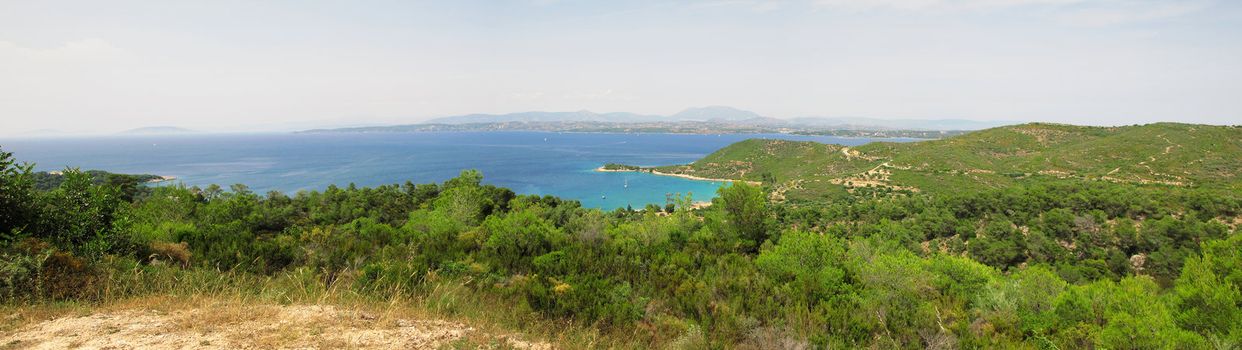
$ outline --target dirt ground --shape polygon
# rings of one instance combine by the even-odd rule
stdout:
[[[333,349],[342,348],[363,349],[509,348],[542,350],[552,348],[550,344],[523,341],[514,336],[488,334],[461,323],[444,321],[394,318],[322,305],[205,305],[191,308],[169,310],[130,308],[97,311],[84,315],[71,315],[25,325],[8,334],[0,334],[0,348],[25,349]]]

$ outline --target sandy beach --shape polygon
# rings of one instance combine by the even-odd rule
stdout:
[[[629,169],[606,169],[602,166],[595,170],[601,172],[643,172],[663,176],[679,177],[692,180],[720,182],[744,182],[753,185],[761,185],[761,182],[756,181],[740,180],[726,179],[708,178],[691,175],[667,173],[662,172],[651,169],[643,168],[633,170]]]
[[[176,180],[177,178],[174,176],[166,176],[162,175],[157,178],[147,181],[147,183],[158,183]]]

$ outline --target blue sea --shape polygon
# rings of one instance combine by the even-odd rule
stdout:
[[[185,185],[244,184],[255,192],[321,190],[332,184],[368,186],[411,182],[418,183],[440,182],[458,175],[464,169],[478,169],[484,174],[484,182],[510,188],[521,194],[553,195],[581,201],[584,206],[611,209],[628,206],[641,207],[649,203],[664,205],[667,194],[690,194],[695,201],[711,200],[721,183],[639,173],[595,172],[596,168],[608,162],[648,166],[689,163],[734,142],[752,138],[773,138],[853,145],[868,143],[874,139],[772,134],[739,134],[715,135],[511,132],[448,132],[440,133],[243,134],[223,135],[146,136],[19,139],[0,140],[0,147],[22,161],[36,163],[36,170],[47,171],[73,167],[123,173],[136,173],[172,176]],[[910,139],[881,139],[885,141],[914,141]]]

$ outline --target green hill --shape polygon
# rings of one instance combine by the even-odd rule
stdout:
[[[850,192],[948,192],[971,191],[1008,186],[1018,181],[1081,179],[1164,186],[1219,186],[1242,191],[1238,174],[1242,169],[1242,127],[1164,123],[1117,127],[1091,127],[1038,123],[1031,123],[983,130],[945,139],[911,143],[878,142],[857,147],[779,140],[754,139],[733,144],[691,164],[654,168],[660,172],[714,178],[765,181],[771,182],[778,194],[795,198],[810,199]]]

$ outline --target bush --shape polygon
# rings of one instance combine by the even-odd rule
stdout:
[[[192,255],[186,242],[175,243],[159,242],[154,242],[149,245],[152,252],[149,258],[152,262],[159,261],[167,261],[175,263],[182,267],[189,267]]]
[[[60,250],[47,243],[34,239],[26,239],[0,257],[0,276],[4,294],[9,300],[38,299],[62,300],[82,297],[90,295],[99,277],[99,273],[92,263],[69,252]]]

